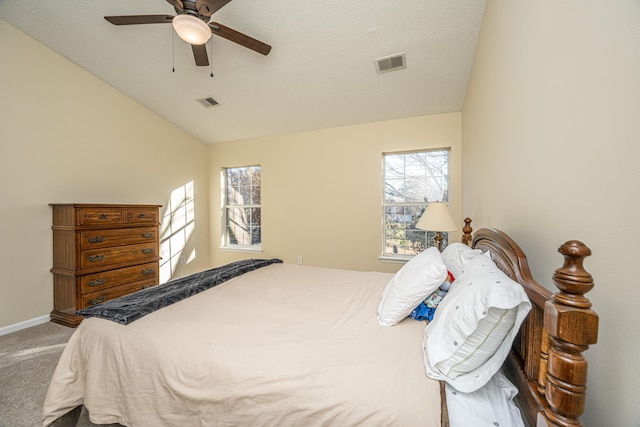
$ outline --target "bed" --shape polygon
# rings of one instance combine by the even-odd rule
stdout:
[[[383,307],[393,293],[392,281],[398,282],[410,263],[395,274],[332,269],[281,263],[276,260],[208,288],[156,310],[148,310],[125,325],[99,316],[85,318],[72,336],[61,357],[50,384],[43,410],[43,426],[74,425],[84,405],[94,423],[131,426],[181,426],[188,425],[235,426],[346,425],[381,426],[447,426],[461,411],[456,399],[485,393],[496,380],[498,390],[514,387],[507,400],[526,426],[577,426],[585,406],[587,363],[581,353],[597,341],[598,317],[585,295],[593,286],[593,280],[582,264],[591,251],[579,241],[568,241],[559,248],[565,263],[552,276],[558,290],[553,294],[532,279],[525,254],[510,237],[497,229],[481,229],[471,236],[470,218],[465,220],[463,254],[473,250],[473,260],[446,268],[445,273],[462,266],[448,296],[443,299],[431,323],[408,318],[402,309],[396,324],[383,326]],[[442,325],[466,287],[455,284],[481,281],[471,272],[480,266],[500,269],[486,274],[505,276],[497,283],[513,283],[508,292],[521,298],[513,313],[514,325],[501,339],[481,367],[500,364],[488,374],[476,375],[479,367],[454,375],[440,371],[434,355],[440,351],[436,324]],[[483,375],[488,377],[477,390],[467,391]]]

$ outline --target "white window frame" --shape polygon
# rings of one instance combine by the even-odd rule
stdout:
[[[221,244],[220,249],[227,251],[244,252],[262,252],[262,227],[261,216],[262,212],[261,197],[261,188],[260,191],[260,203],[246,203],[241,199],[241,203],[234,203],[228,199],[228,194],[229,184],[227,171],[234,169],[242,169],[259,168],[261,175],[262,169],[260,165],[247,165],[249,166],[223,167],[220,176],[221,188]],[[244,218],[243,221],[249,221],[244,226],[248,235],[249,244],[231,243],[231,238],[227,224],[230,210],[239,210],[245,210],[260,209],[260,221],[259,225],[255,226],[251,223],[251,218],[248,219]],[[251,243],[253,240],[253,227],[259,227],[259,243]],[[253,179],[250,179],[250,187],[254,185]],[[237,225],[238,229],[242,229],[243,225]],[[260,188],[262,186],[260,178]],[[249,191],[253,194],[252,190]]]
[[[383,153],[382,160],[382,240],[380,260],[384,261],[406,262],[422,250],[434,245],[433,240],[436,231],[427,231],[415,229],[415,225],[426,208],[429,202],[450,202],[450,189],[451,149],[447,148],[438,148],[408,151]],[[426,192],[432,195],[424,198],[427,200],[403,200],[394,202],[387,200],[387,182],[390,174],[387,170],[387,156],[406,156],[423,153],[427,155],[431,153],[446,153],[446,164],[444,173],[432,178],[427,177],[429,172],[425,170],[426,184],[431,189]],[[409,230],[413,238],[407,238],[405,234],[405,240],[410,240],[417,246],[414,253],[409,253],[406,245],[396,253],[387,249],[395,239],[388,239],[388,210],[396,210],[403,213],[394,214],[403,217],[395,224],[406,223],[410,225]],[[448,233],[443,232],[445,246],[448,240]],[[411,177],[406,175],[406,168],[403,180],[408,181]],[[400,236],[405,233],[407,229],[403,229],[400,225]],[[416,235],[423,235],[422,239],[415,239]],[[437,180],[445,180],[436,186]],[[420,248],[420,241],[424,247]],[[430,181],[433,185],[429,186]]]

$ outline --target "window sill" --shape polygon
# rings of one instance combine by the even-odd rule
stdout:
[[[381,256],[380,255],[379,260],[383,262],[394,263],[400,263],[404,264],[408,262],[408,261],[412,259],[412,257],[407,257],[387,256]]]
[[[231,246],[222,246],[224,247],[219,247],[220,250],[227,252],[233,252],[254,253],[262,253],[263,251],[261,247],[253,247]]]

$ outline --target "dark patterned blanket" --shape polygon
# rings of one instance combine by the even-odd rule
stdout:
[[[250,259],[232,263],[177,279],[112,300],[80,310],[77,314],[85,317],[98,317],[111,320],[121,324],[128,324],[150,313],[218,285],[232,278],[243,274],[275,263],[283,263],[278,259]]]

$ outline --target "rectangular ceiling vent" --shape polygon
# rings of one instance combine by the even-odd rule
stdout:
[[[397,70],[406,68],[406,57],[404,52],[397,54],[381,58],[378,58],[374,60],[378,74]]]
[[[208,98],[197,99],[196,101],[197,101],[203,105],[204,107],[208,108],[213,106],[218,105],[218,102],[214,99],[210,97],[206,97]]]

